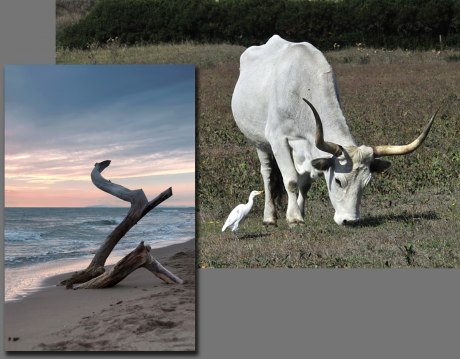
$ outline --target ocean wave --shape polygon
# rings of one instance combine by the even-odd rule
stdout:
[[[49,262],[54,260],[87,256],[92,256],[104,241],[117,224],[122,222],[125,217],[125,209],[113,209],[96,210],[87,209],[25,209],[6,210],[5,223],[5,267],[26,267],[34,263]],[[190,211],[185,211],[174,209],[155,212],[145,217],[127,233],[117,245],[115,250],[131,251],[143,240],[150,244],[173,241],[183,237],[190,238],[195,236],[194,214]]]
[[[85,251],[75,251],[73,252],[57,252],[53,253],[49,252],[45,254],[33,255],[24,255],[20,256],[16,255],[12,256],[5,256],[5,265],[9,267],[15,267],[24,265],[28,265],[47,262],[67,258],[76,258],[86,256],[92,253]]]
[[[28,231],[17,231],[5,230],[5,240],[7,241],[16,242],[33,241],[37,241],[42,239],[43,233]]]
[[[103,226],[116,225],[120,223],[119,221],[115,220],[109,220],[106,219],[102,220],[86,221],[81,224],[86,225],[92,225]]]

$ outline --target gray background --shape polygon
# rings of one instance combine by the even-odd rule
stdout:
[[[458,270],[279,270],[200,270],[198,277],[198,352],[195,356],[199,358],[370,358],[450,358],[459,357],[460,328],[460,285]],[[0,64],[15,63],[55,63],[54,15],[55,5],[53,0],[30,1],[20,0],[1,0],[0,5]],[[185,356],[176,354],[172,355],[159,354],[155,357],[171,358]],[[75,356],[92,357],[96,354],[79,354]],[[136,353],[126,354],[122,357],[135,357]],[[0,159],[4,159],[4,150],[2,145]],[[3,91],[1,100],[3,117]],[[15,354],[20,358],[27,354]],[[3,89],[3,69],[1,79]]]

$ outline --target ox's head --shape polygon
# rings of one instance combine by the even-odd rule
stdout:
[[[428,124],[420,136],[409,144],[400,146],[387,145],[383,146],[375,146],[371,147],[367,146],[343,146],[330,142],[324,140],[321,120],[319,114],[311,103],[305,99],[303,99],[310,107],[314,115],[316,122],[316,144],[317,148],[333,155],[332,157],[313,159],[312,165],[315,169],[324,172],[331,202],[335,210],[334,220],[338,225],[356,223],[360,218],[359,208],[364,189],[370,181],[372,173],[379,173],[384,171],[390,167],[391,163],[385,160],[379,158],[385,156],[404,155],[415,151],[422,143],[426,137],[430,129],[437,112],[433,115]]]

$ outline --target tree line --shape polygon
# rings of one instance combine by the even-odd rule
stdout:
[[[85,18],[63,30],[58,37],[58,45],[70,48],[84,48],[95,42],[104,43],[111,39],[117,38],[121,43],[129,45],[136,44],[177,42],[192,41],[202,43],[228,43],[246,46],[264,43],[275,33],[291,41],[309,41],[324,51],[338,46],[345,47],[362,43],[369,47],[388,48],[429,49],[448,46],[458,48],[460,44],[460,0],[346,0],[332,1],[280,0],[99,0]]]

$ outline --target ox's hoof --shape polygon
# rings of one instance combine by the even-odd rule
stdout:
[[[293,227],[298,225],[302,225],[306,223],[304,221],[303,219],[295,218],[293,219],[289,219],[287,220],[289,227]]]
[[[277,223],[276,219],[264,219],[263,221],[263,225],[268,226],[275,226],[276,228],[277,224]]]

